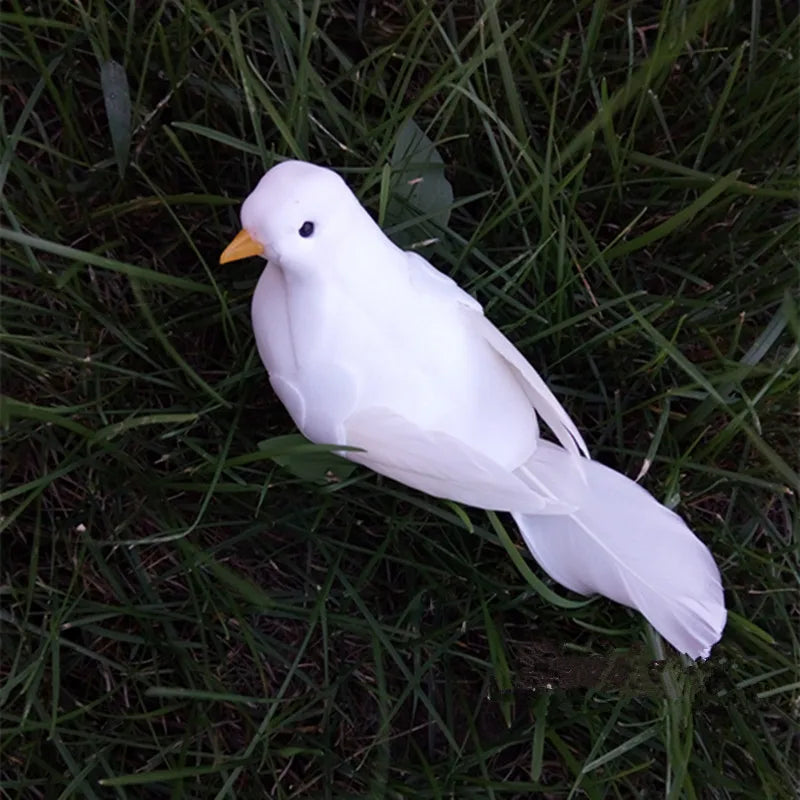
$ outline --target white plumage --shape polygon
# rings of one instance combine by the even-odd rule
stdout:
[[[287,161],[269,170],[241,208],[243,230],[222,256],[221,262],[259,253],[269,259],[252,299],[252,320],[258,348],[273,387],[301,431],[314,442],[362,448],[342,455],[414,488],[465,504],[512,513],[533,556],[554,579],[582,595],[597,592],[640,611],[672,645],[694,658],[705,657],[721,635],[726,617],[719,572],[709,551],[680,519],[634,482],[592,460],[577,428],[537,372],[486,317],[477,301],[417,254],[400,250],[385,236],[336,172],[303,162]],[[553,430],[561,446],[540,439],[536,414]]]

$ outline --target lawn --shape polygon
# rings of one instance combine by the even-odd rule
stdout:
[[[102,3],[10,0],[0,13],[2,44],[2,517],[0,523],[0,795],[10,798],[339,798],[796,797],[800,690],[798,482],[798,135],[800,22],[791,3],[452,0]],[[267,168],[289,156],[339,169],[396,242],[414,247],[468,290],[545,378],[581,429],[594,457],[636,479],[685,518],[718,560],[730,616],[722,641],[702,665],[678,656],[637,614],[608,600],[572,595],[527,557],[511,519],[427,497],[304,444],[268,384],[253,343],[248,303],[264,261],[218,265],[219,254],[239,228],[239,204]],[[430,178],[408,196],[409,147]]]

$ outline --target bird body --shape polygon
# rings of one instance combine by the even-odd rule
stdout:
[[[335,172],[303,162],[287,161],[269,170],[241,209],[243,229],[221,261],[259,253],[269,258],[252,300],[252,321],[258,349],[275,391],[303,434],[314,442],[351,447],[341,455],[426,493],[479,507],[512,512],[533,555],[556,580],[581,593],[597,592],[640,610],[673,645],[694,657],[705,656],[719,637],[726,618],[718,570],[708,550],[683,522],[635,483],[592,460],[579,432],[546,384],[508,339],[485,317],[479,303],[419,255],[399,249],[387,238]],[[540,438],[537,413],[559,439],[559,446]]]
[[[463,304],[455,293],[434,295],[420,288],[417,264],[399,250],[391,254],[399,263],[387,281],[373,279],[357,288],[324,285],[325,281],[295,280],[278,269],[264,270],[253,298],[253,321],[258,348],[274,388],[302,432],[313,441],[358,446],[348,434],[348,420],[360,412],[382,407],[420,429],[450,435],[512,470],[525,461],[537,444],[538,427],[525,393],[505,365],[486,342],[460,320],[466,315],[480,313]],[[357,370],[346,354],[360,353]],[[261,308],[270,308],[269,314],[259,313]]]

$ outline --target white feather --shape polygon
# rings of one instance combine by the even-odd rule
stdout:
[[[588,449],[579,431],[562,406],[536,371],[506,337],[487,319],[482,315],[473,314],[468,317],[469,324],[475,326],[486,340],[513,368],[518,374],[535,410],[549,426],[567,451],[589,457]]]
[[[463,306],[463,324],[472,330],[492,347],[512,368],[518,381],[529,398],[534,409],[553,431],[561,443],[568,451],[589,457],[588,449],[576,426],[552,392],[536,371],[513,344],[484,315],[481,305],[450,278],[434,268],[426,259],[414,252],[408,252],[409,268],[412,280],[426,296],[446,296],[452,302]],[[576,463],[575,468],[580,469],[580,465]]]
[[[644,489],[626,477],[595,461],[584,461],[589,490],[580,509],[564,517],[513,514],[525,541],[537,561],[558,582],[581,594],[598,593],[640,611],[675,648],[695,658],[708,656],[711,646],[719,640],[726,620],[723,594],[717,567],[709,551],[678,516],[659,503]],[[543,441],[535,454],[540,465],[550,461],[554,475],[559,472],[567,455],[562,449]],[[551,481],[553,490],[557,489],[557,481]]]
[[[346,443],[351,446],[362,448],[364,452],[346,451],[343,455],[386,476],[431,495],[485,508],[510,511],[564,513],[575,508],[548,492],[542,493],[493,460],[446,433],[423,429],[388,408],[373,407],[355,413],[345,421]]]

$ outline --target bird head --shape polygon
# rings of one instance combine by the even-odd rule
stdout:
[[[261,255],[279,265],[283,270],[301,273],[319,268],[339,245],[343,236],[347,236],[366,214],[345,182],[332,170],[301,161],[289,160],[272,167],[262,178],[243,204],[241,215],[242,230],[220,256],[220,264],[254,255]]]

